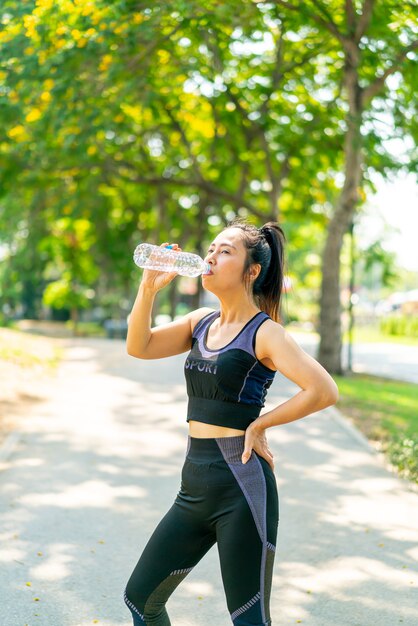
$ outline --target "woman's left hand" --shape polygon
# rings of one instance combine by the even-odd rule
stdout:
[[[251,456],[251,452],[254,448],[255,453],[256,452],[268,462],[272,470],[274,470],[274,463],[273,456],[269,448],[265,433],[265,429],[260,429],[254,421],[245,431],[245,437],[244,450],[242,456],[242,462],[245,464]]]

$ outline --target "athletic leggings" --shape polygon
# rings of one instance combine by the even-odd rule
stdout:
[[[196,438],[188,436],[187,450],[181,476],[181,486],[173,504],[156,528],[149,540],[126,586],[124,599],[132,614],[134,626],[171,626],[165,606],[170,595],[213,545],[217,542],[223,583],[231,620],[235,626],[271,626],[269,605],[278,523],[279,504],[275,475],[267,461],[254,451],[245,465],[241,461],[245,435],[220,438]]]

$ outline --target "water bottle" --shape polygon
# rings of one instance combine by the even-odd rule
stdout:
[[[209,264],[204,261],[201,257],[195,254],[172,250],[171,246],[162,247],[146,243],[141,243],[135,249],[133,258],[136,265],[142,268],[156,270],[164,272],[172,272],[174,271],[183,276],[195,277],[200,275],[209,273],[211,270]]]

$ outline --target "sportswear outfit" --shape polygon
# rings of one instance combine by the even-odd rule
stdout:
[[[248,461],[244,465],[240,459],[244,449],[245,435],[202,439],[188,436],[186,453],[181,475],[181,486],[173,504],[153,532],[126,586],[124,599],[132,614],[134,626],[150,625],[167,626],[171,624],[165,606],[169,596],[212,546],[217,543],[223,583],[230,617],[234,626],[271,626],[269,605],[279,514],[279,503],[275,475],[267,461],[253,450]],[[275,372],[262,364],[255,356],[255,339],[258,328],[269,316],[261,311],[251,318],[235,338],[222,348],[214,350],[207,347],[206,341],[211,323],[221,314],[218,310],[202,318],[194,328],[191,347],[184,368],[189,399],[186,419],[244,430],[258,417]]]

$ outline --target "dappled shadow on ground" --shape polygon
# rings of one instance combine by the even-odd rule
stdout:
[[[183,371],[184,355],[158,361],[140,361],[127,356],[123,341],[70,340],[66,360],[61,368],[50,401],[35,408],[25,425],[21,444],[0,475],[2,514],[0,536],[6,548],[1,552],[2,611],[6,611],[9,626],[33,625],[85,626],[95,619],[108,626],[129,625],[131,619],[122,599],[124,585],[154,527],[172,504],[180,485],[180,472],[187,444],[186,401]],[[418,498],[382,467],[376,458],[332,418],[332,412],[325,411],[291,424],[269,430],[267,434],[273,453],[280,500],[280,519],[271,608],[274,626],[286,626],[300,621],[311,626],[393,626],[418,624],[416,594],[417,532],[412,521]],[[168,605],[174,626],[226,626],[230,624],[222,587],[216,547],[212,549],[173,594]],[[268,411],[298,390],[295,386],[278,375],[269,395]]]
[[[374,623],[388,625],[402,623],[414,624],[418,616],[413,596],[416,592],[417,534],[412,521],[417,502],[416,494],[404,490],[401,497],[398,479],[388,473],[377,463],[373,455],[347,438],[347,433],[322,416],[313,416],[271,434],[270,441],[277,438],[276,456],[282,455],[283,462],[275,473],[280,476],[281,516],[275,582],[278,589],[282,589],[287,600],[285,608],[277,606],[289,617],[320,625],[342,624],[363,626]]]

